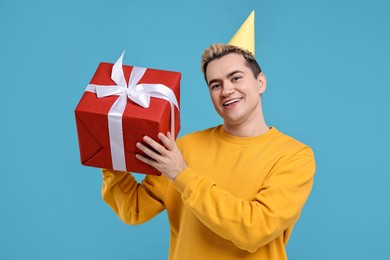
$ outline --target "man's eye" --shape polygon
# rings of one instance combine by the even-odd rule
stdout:
[[[241,79],[243,77],[239,76],[236,76],[232,78],[233,83],[234,82]]]
[[[215,89],[220,87],[222,85],[220,84],[214,84],[210,86],[211,89]]]

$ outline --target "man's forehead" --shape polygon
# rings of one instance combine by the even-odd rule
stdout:
[[[235,53],[231,53],[219,58],[214,60],[209,63],[207,67],[206,73],[208,77],[215,74],[218,74],[218,76],[226,76],[234,71],[243,71],[249,69],[246,65],[245,62],[245,58],[240,54]]]

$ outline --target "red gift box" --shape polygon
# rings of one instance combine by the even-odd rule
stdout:
[[[135,154],[142,153],[136,146],[136,142],[142,142],[143,136],[147,135],[157,140],[157,135],[159,132],[166,133],[171,130],[172,124],[174,124],[174,135],[176,138],[180,128],[180,116],[178,108],[171,108],[171,103],[163,98],[150,97],[150,104],[148,108],[142,107],[126,97],[126,102],[122,116],[121,123],[122,136],[118,135],[115,137],[123,140],[123,164],[127,169],[115,169],[112,156],[113,153],[110,144],[111,137],[114,133],[109,131],[109,122],[108,115],[116,100],[119,99],[118,95],[114,95],[103,97],[97,97],[97,93],[85,91],[75,110],[76,122],[79,144],[81,162],[83,165],[111,169],[148,174],[157,175],[162,174],[154,168],[136,159]],[[161,84],[172,90],[177,100],[177,106],[180,101],[180,84],[181,74],[176,72],[152,69],[146,69],[137,84],[137,88],[140,84]],[[98,67],[89,85],[99,85],[100,89],[116,85],[111,76],[114,64],[106,63],[101,62]],[[124,79],[128,82],[131,74],[136,67],[123,65],[119,66],[123,68]],[[174,118],[172,122],[172,111],[174,111]],[[129,85],[129,89],[133,88]]]

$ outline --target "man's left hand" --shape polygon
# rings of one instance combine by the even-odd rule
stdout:
[[[136,154],[136,158],[150,165],[158,170],[172,180],[174,180],[178,174],[184,170],[187,166],[182,154],[178,148],[176,144],[173,136],[168,132],[166,136],[162,133],[158,133],[157,137],[162,141],[162,145],[151,138],[147,136],[143,137],[144,142],[154,149],[154,151],[140,142],[137,142],[136,146],[148,156],[151,158],[148,158],[140,154]]]

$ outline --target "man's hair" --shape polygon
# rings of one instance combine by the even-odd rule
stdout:
[[[212,44],[209,48],[205,49],[202,55],[201,64],[201,69],[204,75],[205,79],[207,83],[206,73],[207,67],[210,62],[216,59],[218,59],[228,54],[232,53],[236,53],[240,54],[244,57],[246,66],[250,68],[255,78],[259,75],[262,71],[253,54],[249,51],[238,47],[233,45],[225,44]]]

